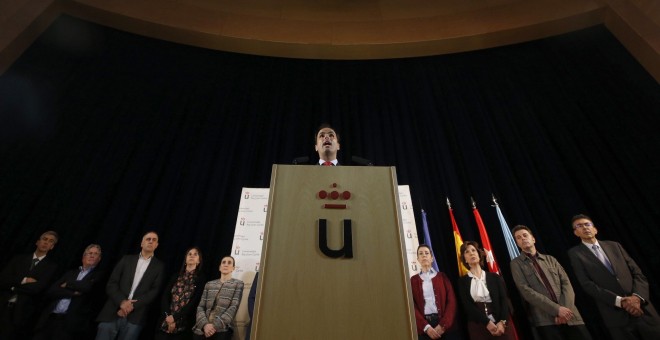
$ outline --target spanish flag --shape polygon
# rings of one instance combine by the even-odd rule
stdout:
[[[462,247],[463,241],[460,232],[457,225],[449,199],[447,197],[447,204],[449,211],[450,216],[453,229],[453,233],[455,242],[456,253],[457,261],[459,276],[467,275],[467,268],[462,264],[460,250],[461,245]]]

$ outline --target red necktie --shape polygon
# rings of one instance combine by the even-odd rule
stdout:
[[[326,161],[321,165],[326,166],[331,166],[335,165],[333,163],[329,161]]]

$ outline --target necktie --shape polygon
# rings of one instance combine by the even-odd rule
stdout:
[[[592,248],[598,258],[606,267],[610,272],[610,273],[614,274],[613,268],[611,264],[607,258],[606,258],[598,245],[594,244]]]
[[[558,303],[558,299],[547,277],[539,264],[536,259],[536,255],[532,256],[531,254],[527,254],[527,255],[530,259],[532,262],[533,266],[539,277],[540,277],[543,284],[548,292],[550,299],[556,303]]]
[[[38,264],[39,260],[38,258],[34,258],[32,261],[30,268],[30,270],[31,270]]]
[[[321,165],[326,166],[331,166],[335,165],[333,163],[329,161],[326,161]]]

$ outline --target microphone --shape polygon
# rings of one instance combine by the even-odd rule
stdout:
[[[352,158],[351,158],[353,162],[359,165],[366,166],[372,166],[374,165],[373,162],[367,159],[356,156],[352,156]]]
[[[297,165],[301,164],[305,164],[309,163],[309,157],[305,156],[301,157],[298,157],[293,159],[292,164]]]

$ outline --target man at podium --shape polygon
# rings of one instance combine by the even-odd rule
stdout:
[[[318,164],[324,166],[335,166],[339,165],[337,158],[337,154],[340,148],[339,140],[339,136],[333,128],[328,124],[322,124],[317,131],[315,138],[316,142],[315,149],[318,153],[319,157]]]

